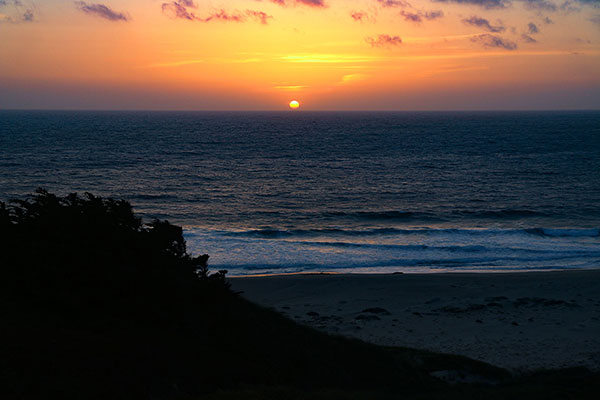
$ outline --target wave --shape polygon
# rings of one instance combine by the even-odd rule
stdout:
[[[132,195],[131,199],[136,200],[170,200],[177,199],[177,196],[166,194],[137,194],[133,196]]]
[[[257,271],[255,270],[270,270],[275,271],[290,268],[301,270],[317,270],[324,271],[340,269],[348,270],[365,269],[414,267],[435,269],[444,268],[455,270],[479,268],[487,270],[496,269],[502,270],[551,269],[574,269],[570,264],[573,260],[572,256],[546,257],[505,257],[462,257],[443,259],[395,258],[379,260],[359,261],[351,262],[347,261],[338,263],[334,262],[323,263],[305,262],[272,262],[226,263],[216,263],[212,266],[218,269]],[[567,264],[554,264],[563,260],[570,262]]]
[[[600,237],[600,228],[578,229],[569,229],[541,228],[524,229],[528,233],[534,235],[550,237]]]
[[[523,209],[501,209],[497,210],[484,210],[480,211],[458,210],[452,214],[464,216],[481,218],[504,219],[509,219],[527,217],[548,217],[552,215],[543,212]]]
[[[235,273],[246,274],[312,271],[381,272],[396,269],[410,272],[480,270],[548,270],[580,268],[597,268],[600,260],[600,228],[548,228],[544,227],[515,229],[487,228],[444,228],[425,227],[411,229],[389,228],[367,229],[277,229],[273,228],[237,231],[186,229],[186,240],[201,251],[214,255],[212,267],[216,269],[227,269]]]
[[[433,217],[433,215],[429,213],[419,213],[393,210],[391,211],[367,211],[345,212],[331,212],[323,214],[327,217],[347,217],[365,220],[403,220],[420,218],[418,219],[428,219]]]
[[[348,218],[360,220],[366,220],[379,221],[384,220],[388,221],[399,220],[437,220],[442,221],[459,217],[470,219],[516,219],[532,217],[550,217],[551,215],[544,212],[525,209],[514,209],[509,208],[505,209],[479,210],[456,210],[447,215],[428,212],[418,212],[395,210],[371,211],[349,211],[329,212],[322,215],[325,217]]]
[[[597,251],[591,251],[588,249],[562,249],[556,250],[547,248],[539,249],[534,249],[514,247],[496,247],[480,245],[453,245],[441,246],[418,244],[411,244],[407,245],[401,244],[383,244],[363,243],[341,242],[311,241],[288,242],[288,243],[300,246],[331,247],[382,250],[421,252],[422,251],[434,252],[467,253],[485,253],[497,255],[506,253],[513,254],[533,254],[557,256],[590,257],[600,257],[600,249]]]
[[[224,232],[223,236],[258,238],[272,239],[302,237],[337,236],[367,236],[388,235],[392,236],[411,235],[458,235],[481,236],[506,235],[523,235],[552,238],[553,237],[600,237],[600,228],[533,228],[511,229],[483,228],[462,229],[456,228],[430,228],[429,227],[412,229],[390,228],[362,229],[340,229],[336,228],[326,229],[302,229],[284,230],[271,228],[263,229],[256,229],[232,232]]]

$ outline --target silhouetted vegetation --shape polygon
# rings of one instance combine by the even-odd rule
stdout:
[[[0,275],[2,328],[0,332],[1,397],[9,399],[138,399],[206,398],[217,399],[315,399],[401,398],[415,399],[474,398],[580,398],[594,394],[599,385],[598,375],[585,370],[546,372],[527,377],[511,378],[507,371],[465,358],[399,348],[385,348],[345,338],[330,336],[299,325],[274,312],[247,302],[230,290],[223,271],[211,274],[208,269],[208,256],[193,257],[187,254],[181,228],[159,220],[145,224],[133,214],[131,205],[125,201],[99,198],[90,194],[60,197],[39,189],[31,199],[0,203]],[[476,384],[449,385],[431,376],[431,371],[454,370],[483,377],[496,385]]]

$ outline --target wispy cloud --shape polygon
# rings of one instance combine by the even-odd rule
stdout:
[[[401,37],[397,36],[393,36],[385,34],[381,34],[375,37],[368,37],[364,40],[372,47],[392,47],[401,45],[402,41]]]
[[[427,11],[422,14],[423,15],[425,19],[430,20],[441,18],[445,15],[444,14],[442,10],[435,10],[431,11]]]
[[[482,34],[471,38],[471,41],[479,43],[486,47],[495,48],[502,48],[506,50],[517,50],[517,44],[511,41],[494,35],[488,34]]]
[[[246,10],[246,15],[256,20],[262,24],[266,25],[268,22],[268,20],[273,18],[273,17],[265,13],[266,12],[251,10]]]
[[[600,0],[576,0],[580,3],[584,5],[589,5],[595,8],[600,8]]]
[[[75,4],[80,11],[90,15],[117,22],[118,21],[129,21],[131,18],[126,14],[122,12],[117,12],[113,10],[109,7],[103,4],[89,4],[82,1],[76,1]]]
[[[400,14],[405,20],[416,23],[420,23],[424,20],[432,20],[444,17],[444,12],[440,10],[428,11],[416,11],[414,12],[402,10]]]
[[[301,85],[277,85],[273,87],[278,90],[291,91],[297,91],[302,89],[307,88],[307,86]]]
[[[201,17],[194,12],[199,7],[191,0],[174,0],[163,4],[162,3],[161,8],[163,13],[173,19],[183,19],[191,21],[203,22],[207,23],[213,21],[243,22],[248,19],[252,19],[262,24],[267,24],[271,16],[261,11],[251,10],[247,10],[243,12],[230,13],[222,9]]]
[[[521,38],[524,42],[529,43],[537,43],[537,40],[530,35],[534,35],[540,33],[539,29],[535,23],[531,22],[527,24],[527,32],[521,34]]]
[[[431,0],[435,2],[449,3],[478,6],[487,9],[498,9],[507,8],[511,4],[510,0]]]
[[[317,8],[323,8],[327,7],[327,6],[324,0],[270,0],[270,2],[275,3],[282,6],[287,6],[291,4],[299,4]]]
[[[352,83],[365,80],[365,79],[369,78],[370,75],[361,73],[356,73],[352,74],[348,74],[343,76],[340,82],[341,85],[351,84]]]
[[[354,11],[350,13],[351,18],[355,21],[358,22],[363,22],[369,19],[369,17],[367,13],[362,11]]]
[[[554,12],[558,10],[558,8],[556,4],[550,1],[544,0],[518,0],[523,3],[524,3],[525,7],[529,9],[541,11]]]
[[[416,13],[408,11],[404,11],[404,10],[400,12],[400,15],[407,21],[418,23],[422,22],[422,19],[420,15]]]
[[[399,8],[408,8],[412,7],[410,3],[406,1],[402,0],[377,0],[377,1],[380,5],[384,7]]]
[[[535,34],[539,33],[539,29],[536,24],[535,24],[531,22],[529,23],[528,24],[528,33],[531,34]]]
[[[151,64],[139,67],[140,68],[167,68],[180,67],[199,64],[241,64],[254,63],[262,61],[260,58],[239,58],[241,59],[233,58],[221,58],[209,57],[207,58],[197,59],[177,60],[179,61],[162,62]]]
[[[206,60],[202,59],[198,59],[194,60],[186,60],[170,62],[157,63],[148,65],[141,67],[142,68],[162,68],[177,67],[198,64],[203,64],[207,62]]]
[[[0,0],[0,9],[8,6],[12,6],[12,13],[10,10],[8,14],[0,13],[0,23],[4,22],[9,23],[21,23],[34,22],[36,18],[33,10],[32,6],[26,6],[19,0]]]
[[[475,16],[470,17],[462,20],[462,22],[468,25],[479,27],[484,29],[490,32],[497,33],[505,31],[506,28],[501,24],[494,26],[486,19],[481,17]]]
[[[345,63],[349,64],[358,63],[366,63],[376,61],[377,59],[369,56],[349,54],[331,54],[315,53],[313,54],[304,54],[288,55],[280,57],[279,59],[286,62],[297,63],[313,63],[336,64],[340,64]]]

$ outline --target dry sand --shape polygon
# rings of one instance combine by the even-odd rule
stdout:
[[[464,355],[499,366],[519,371],[547,368],[585,366],[594,370],[600,370],[600,270],[580,271],[480,274],[462,274],[330,275],[289,275],[230,279],[234,290],[243,292],[244,297],[261,305],[275,309],[295,320],[326,332],[344,335],[383,345],[404,346]]]

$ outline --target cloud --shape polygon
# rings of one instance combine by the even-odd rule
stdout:
[[[527,43],[537,43],[537,40],[535,39],[529,35],[524,33],[524,34],[521,35],[521,38]]]
[[[245,14],[259,21],[262,24],[267,24],[269,19],[272,19],[273,17],[265,13],[266,12],[251,10],[247,10]]]
[[[535,24],[531,22],[529,23],[528,24],[528,33],[531,34],[535,34],[539,33],[539,29],[536,24]]]
[[[400,15],[407,21],[418,23],[422,22],[422,19],[420,15],[416,13],[404,11],[404,10],[400,12]]]
[[[299,3],[313,7],[326,7],[324,0],[295,0],[296,3]]]
[[[118,12],[113,10],[107,6],[102,4],[88,4],[82,1],[76,1],[75,4],[79,10],[87,14],[103,18],[112,21],[129,21],[130,17],[124,13]]]
[[[385,34],[381,34],[376,37],[368,37],[364,40],[372,47],[387,47],[398,46],[402,43],[402,39],[398,36],[392,36]]]
[[[297,91],[308,87],[304,85],[277,85],[273,87],[278,90]]]
[[[35,16],[34,11],[30,8],[24,8],[23,3],[19,0],[0,0],[0,7],[8,6],[8,5],[12,4],[14,11],[9,15],[4,14],[0,13],[0,23],[4,22],[11,23],[20,23],[35,22]]]
[[[441,18],[445,15],[444,14],[442,10],[435,10],[431,11],[427,11],[422,15],[428,20],[432,20],[436,19]]]
[[[517,50],[517,44],[511,41],[494,35],[488,34],[482,34],[471,38],[471,41],[481,43],[484,47],[501,48],[508,50]]]
[[[404,20],[416,23],[420,23],[424,20],[432,20],[440,18],[444,16],[444,13],[440,10],[422,12],[422,11],[411,12],[402,10],[400,14],[404,19]]]
[[[353,20],[357,22],[362,22],[368,20],[369,18],[367,13],[362,11],[355,11],[350,13],[350,15]]]
[[[242,13],[229,13],[223,9],[220,10],[203,17],[197,15],[192,11],[199,7],[191,0],[175,0],[167,3],[162,3],[161,8],[163,13],[173,19],[183,19],[191,21],[203,22],[207,23],[216,20],[232,22],[244,22],[249,18],[257,21],[262,24],[267,24],[269,19],[273,18],[273,17],[261,11],[251,10],[247,10]]]
[[[490,32],[497,33],[505,31],[505,27],[501,25],[496,26],[492,26],[488,20],[484,18],[476,16],[472,16],[469,18],[461,20],[464,24],[480,27]]]
[[[411,4],[406,1],[402,0],[377,0],[377,1],[382,7],[397,8],[407,8],[412,7]]]
[[[327,7],[324,0],[273,0],[269,0],[273,3],[275,3],[282,6],[286,6],[289,4],[287,3],[292,3],[304,5],[317,8],[323,8]]]
[[[518,0],[524,3],[526,8],[536,10],[553,12],[557,11],[558,7],[553,3],[549,1],[545,0]]]
[[[583,5],[589,5],[595,8],[600,8],[600,0],[576,0]]]
[[[360,81],[367,79],[367,78],[371,76],[366,74],[360,73],[357,73],[353,74],[348,74],[343,76],[340,82],[340,84],[348,84]]]
[[[173,18],[180,19],[195,20],[196,16],[192,12],[188,11],[188,7],[191,8],[197,8],[197,7],[192,0],[176,0],[168,3],[164,3],[160,6],[163,12]]]
[[[437,2],[448,3],[452,3],[464,5],[473,5],[485,8],[486,9],[500,9],[505,8],[511,4],[510,0],[431,0]]]
[[[22,17],[24,22],[33,22],[35,18],[33,11],[28,9],[24,12]]]
[[[576,6],[575,3],[578,2],[583,5],[588,4],[594,7],[593,2],[583,3],[579,1],[571,0],[565,0],[560,6],[560,10],[565,13],[580,12],[581,8]]]
[[[201,18],[197,18],[198,21],[209,22],[213,20],[217,20],[237,22],[241,22],[244,20],[244,16],[240,14],[230,14],[222,9],[217,12],[215,12],[202,19]]]

